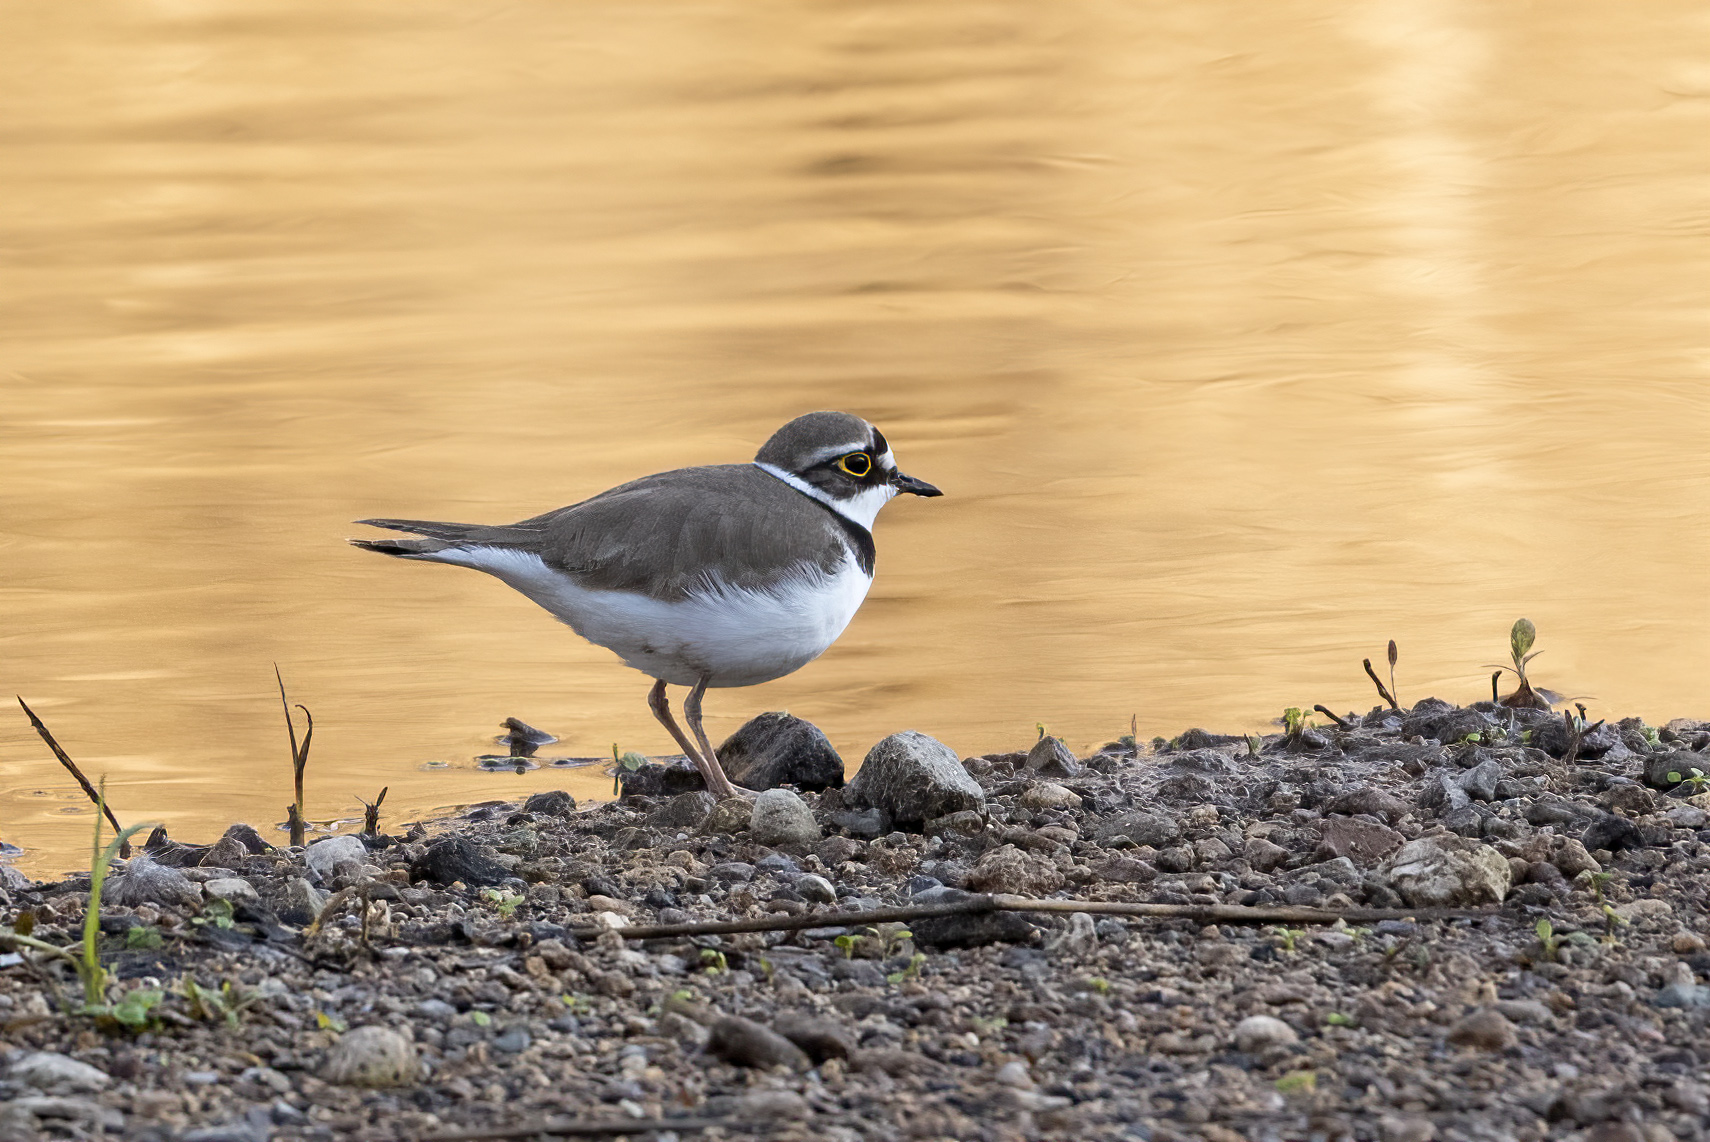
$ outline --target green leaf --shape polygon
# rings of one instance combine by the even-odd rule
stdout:
[[[1310,1093],[1316,1091],[1316,1075],[1314,1071],[1305,1070],[1291,1073],[1277,1080],[1274,1085],[1278,1093],[1286,1094]]]
[[[484,1028],[490,1026],[493,1020],[491,1016],[485,1012],[477,1010],[470,1011],[470,1018],[476,1025]]]
[[[159,948],[163,945],[163,937],[159,929],[153,926],[141,926],[131,928],[126,931],[125,943],[127,950],[147,950]]]
[[[164,1000],[164,992],[156,989],[138,989],[125,993],[117,1003],[112,1005],[109,1012],[117,1022],[134,1029],[145,1027],[152,1021],[152,1009]]]
[[[317,1027],[322,1030],[330,1030],[336,1033],[342,1033],[347,1029],[347,1023],[336,1016],[330,1015],[322,1011],[316,1011],[315,1016]]]
[[[1514,659],[1517,665],[1521,663],[1534,643],[1536,636],[1536,628],[1530,620],[1522,617],[1516,620],[1511,629],[1511,648]]]

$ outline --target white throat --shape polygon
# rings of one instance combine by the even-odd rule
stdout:
[[[756,461],[756,467],[827,507],[842,517],[871,531],[878,512],[897,494],[896,489],[888,484],[867,488],[851,498],[842,500],[836,499],[796,476],[774,465]]]

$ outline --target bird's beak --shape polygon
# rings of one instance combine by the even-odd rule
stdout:
[[[940,489],[928,483],[897,471],[890,476],[889,483],[900,493],[906,493],[926,497],[937,497],[943,494]]]

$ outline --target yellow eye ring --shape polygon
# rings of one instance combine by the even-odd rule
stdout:
[[[872,459],[866,452],[856,452],[841,457],[837,462],[837,467],[849,475],[859,478],[864,478],[869,475],[872,470]]]

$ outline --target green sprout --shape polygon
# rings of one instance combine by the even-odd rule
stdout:
[[[1518,682],[1515,692],[1495,700],[1501,705],[1514,708],[1550,709],[1554,701],[1562,700],[1556,695],[1533,687],[1526,672],[1529,662],[1543,652],[1531,650],[1536,638],[1536,628],[1529,619],[1519,618],[1512,626],[1510,635],[1511,665],[1488,664],[1496,673],[1493,677],[1493,694],[1496,688],[1496,681],[1502,673],[1513,673]]]
[[[1555,935],[1553,925],[1548,918],[1542,918],[1537,921],[1535,928],[1545,960],[1554,962],[1557,958],[1561,940]]]
[[[525,899],[521,894],[511,890],[499,890],[491,888],[486,888],[481,891],[481,899],[494,907],[502,920],[509,921]]]
[[[724,951],[712,948],[701,948],[699,955],[703,970],[708,975],[717,975],[728,971],[728,962]]]
[[[159,949],[163,944],[163,937],[159,928],[154,926],[138,926],[126,930],[125,941],[126,950],[137,951]]]
[[[234,927],[234,907],[229,900],[217,898],[206,902],[201,915],[192,918],[191,923],[198,926],[211,926],[218,929],[229,930]]]
[[[1111,989],[1111,985],[1107,978],[1101,977],[1090,977],[1086,982],[1094,991],[1101,995],[1108,995]]]
[[[1245,736],[1249,751],[1249,756],[1255,758],[1259,757],[1263,747],[1262,739],[1257,735],[1249,734]]]
[[[491,1015],[484,1011],[478,1010],[472,1010],[469,1014],[472,1022],[477,1026],[484,1028],[488,1027],[492,1024],[493,1020]]]
[[[836,937],[833,942],[835,946],[842,950],[846,959],[853,959],[854,950],[858,943],[860,937],[849,933],[845,933]]]
[[[1614,873],[1607,871],[1599,871],[1583,870],[1575,877],[1575,881],[1585,881],[1593,892],[1595,902],[1601,905],[1604,901],[1603,887],[1612,880]]]
[[[612,747],[614,763],[613,772],[614,781],[613,790],[614,797],[622,793],[622,777],[628,773],[634,773],[650,762],[646,756],[634,751],[620,751],[619,745],[614,742]]]
[[[903,949],[905,943],[913,939],[913,933],[902,924],[881,924],[878,929],[878,933],[883,942],[883,958],[888,959],[900,953]]]
[[[1606,944],[1618,944],[1617,928],[1630,925],[1630,921],[1623,917],[1610,905],[1604,904],[1601,909],[1604,916],[1606,929],[1602,942]]]
[[[317,1010],[315,1016],[317,1028],[321,1030],[328,1030],[341,1035],[347,1028],[346,1022],[337,1016],[329,1014],[323,1011]]]
[[[1283,1095],[1312,1093],[1316,1091],[1316,1073],[1310,1070],[1291,1072],[1274,1082],[1275,1089]]]
[[[1299,929],[1292,929],[1285,927],[1278,927],[1272,930],[1281,942],[1281,950],[1287,954],[1293,954],[1296,950],[1296,941],[1306,935],[1306,931]]]
[[[907,967],[887,974],[887,981],[893,985],[904,981],[918,978],[922,967],[927,960],[927,956],[923,953],[916,952],[911,958]]]
[[[104,777],[97,792],[91,855],[90,892],[80,944],[64,947],[34,938],[29,933],[33,928],[33,913],[27,922],[21,917],[10,933],[0,930],[0,941],[31,948],[70,963],[82,984],[84,1001],[80,1007],[68,1006],[68,1013],[89,1015],[100,1021],[111,1020],[133,1028],[147,1022],[149,1010],[160,1001],[158,994],[151,1002],[145,993],[131,992],[116,1005],[107,1001],[109,976],[99,957],[100,904],[108,868],[133,835],[154,826],[145,822],[122,830],[103,848],[102,827],[106,818],[105,783]],[[140,1011],[140,1022],[131,1022]]]
[[[218,989],[202,987],[192,979],[185,978],[180,992],[189,1004],[192,1017],[210,1022],[223,1020],[229,1027],[239,1027],[243,1013],[261,999],[260,991],[242,989],[234,986],[229,980],[223,981]]]
[[[1342,1012],[1330,1012],[1325,1017],[1325,1025],[1340,1027],[1350,1027],[1355,1025],[1355,1018]]]

